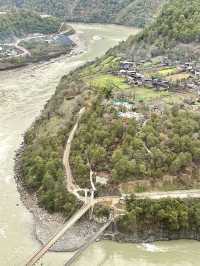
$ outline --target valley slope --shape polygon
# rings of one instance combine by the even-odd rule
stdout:
[[[200,174],[199,170],[200,160],[200,79],[198,48],[193,61],[191,46],[199,47],[199,16],[195,11],[200,9],[200,4],[197,0],[187,1],[175,0],[169,2],[164,8],[154,23],[142,32],[108,52],[105,56],[78,69],[63,77],[54,95],[47,104],[41,116],[25,135],[23,151],[19,160],[20,165],[18,175],[26,187],[37,194],[39,204],[51,212],[59,211],[69,217],[78,205],[77,199],[67,192],[64,183],[64,174],[62,162],[65,142],[74,123],[79,110],[84,106],[86,110],[72,144],[70,163],[75,180],[83,188],[92,188],[90,174],[94,172],[94,181],[98,195],[117,195],[125,199],[116,208],[121,211],[125,211],[126,215],[118,220],[119,230],[124,233],[136,234],[134,241],[154,239],[153,240],[181,238],[200,238],[200,228],[199,219],[200,207],[199,200],[188,199],[184,200],[169,199],[154,201],[146,200],[138,201],[133,194],[148,191],[164,191],[182,189],[200,188]],[[101,216],[105,215],[107,207],[99,207],[97,213]]]
[[[160,7],[168,0],[122,0],[118,1],[108,0],[101,1],[95,0],[85,0],[87,1],[80,0],[76,1],[72,0],[55,0],[51,1],[33,0],[24,0],[22,1],[17,1],[16,6],[20,8],[25,8],[31,10],[35,10],[43,13],[50,14],[54,16],[65,16],[67,21],[85,22],[102,23],[114,23],[126,25],[130,25],[139,27],[143,27],[146,25],[151,23],[160,11]],[[5,7],[12,7],[12,1],[6,0],[0,0],[0,6]]]
[[[129,58],[134,60],[151,58],[162,55],[168,56],[174,60],[178,59],[189,60],[199,58],[200,54],[200,39],[199,35],[200,21],[199,15],[200,9],[199,0],[193,0],[189,1],[185,0],[175,0],[170,2],[164,6],[161,13],[153,24],[148,27],[136,37],[130,37],[127,42],[124,43],[118,47],[116,47],[116,54],[124,55],[126,59]]]

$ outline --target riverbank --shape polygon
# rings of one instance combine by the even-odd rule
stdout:
[[[33,217],[20,201],[19,194],[16,188],[16,183],[14,179],[13,166],[14,151],[19,147],[24,133],[31,125],[38,116],[46,103],[51,97],[55,93],[55,89],[62,77],[79,66],[104,54],[108,48],[115,46],[121,40],[125,40],[131,33],[134,34],[135,30],[130,28],[104,25],[103,26],[80,24],[72,24],[79,38],[85,45],[85,52],[75,56],[64,55],[56,59],[53,59],[46,63],[38,63],[21,68],[9,71],[0,72],[1,81],[0,86],[1,103],[0,106],[0,122],[1,126],[0,139],[1,144],[0,161],[1,162],[0,173],[1,209],[0,238],[1,248],[0,265],[4,266],[11,265],[24,265],[35,250],[39,249],[39,243],[35,238],[33,231],[33,226],[34,222]],[[50,252],[42,259],[43,265],[53,266],[55,265],[62,266],[66,260],[71,254],[61,254]],[[81,265],[88,265],[92,262],[89,257],[88,263]],[[93,36],[100,36],[98,40]]]
[[[152,229],[148,230],[144,233],[137,232],[137,231],[133,234],[124,234],[118,231],[116,231],[113,235],[112,232],[106,232],[102,238],[105,240],[110,240],[115,241],[121,243],[128,243],[137,244],[148,243],[152,243],[160,241],[164,241],[183,240],[193,240],[200,241],[200,232],[198,232],[191,230],[183,230],[177,233],[178,232],[171,232],[163,230],[150,230]]]
[[[38,206],[37,201],[36,195],[34,193],[30,193],[30,191],[26,191],[24,184],[21,183],[20,172],[21,166],[20,168],[21,155],[24,150],[23,145],[19,150],[16,155],[15,166],[15,177],[19,193],[22,201],[26,208],[33,214],[34,220],[34,236],[42,245],[48,242],[48,240],[52,238],[52,236],[62,228],[65,222],[65,218],[60,214],[56,213],[54,214],[50,214],[46,211]],[[115,241],[121,243],[135,243],[133,244],[150,243],[159,241],[182,240],[180,239],[195,240],[200,241],[200,231],[197,232],[195,229],[189,228],[182,230],[171,231],[163,228],[156,228],[153,224],[146,230],[142,231],[135,229],[134,233],[123,233],[118,226],[117,222],[115,227],[110,227],[104,234],[100,239],[106,240],[110,240]],[[65,234],[50,250],[56,252],[70,252],[75,251],[85,244],[88,240],[94,236],[101,226],[102,225],[94,221],[90,221],[89,218],[85,217],[75,225],[69,230]]]
[[[44,209],[38,206],[36,194],[26,190],[24,184],[22,184],[20,177],[20,165],[21,155],[24,149],[22,144],[20,148],[17,152],[15,159],[15,178],[17,186],[18,191],[20,195],[20,198],[25,207],[32,213],[34,220],[33,237],[37,239],[42,245],[48,242],[51,237],[62,228],[65,222],[65,218],[62,214],[58,213],[50,214]],[[83,218],[70,229],[64,235],[50,250],[56,252],[70,252],[75,251],[85,244],[92,236],[94,236],[101,226],[102,225],[94,221],[89,221],[89,219]]]

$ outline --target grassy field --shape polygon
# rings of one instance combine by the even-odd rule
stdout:
[[[124,78],[119,77],[107,74],[108,75],[103,75],[104,74],[100,75],[96,75],[92,80],[90,78],[89,82],[90,86],[92,86],[100,89],[105,87],[111,85],[117,89],[123,90],[125,89],[129,89],[130,87],[131,86],[126,83],[126,79]]]
[[[162,101],[167,104],[171,104],[178,103],[182,102],[185,96],[177,93],[166,91],[155,91],[154,89],[143,87],[134,87],[130,90],[134,91],[136,101],[143,101],[147,103],[149,102],[156,101]]]
[[[111,57],[106,57],[99,60],[95,63],[87,67],[82,71],[81,76],[81,77],[86,78],[91,78],[91,76],[96,75],[101,73],[106,75],[109,71],[113,70],[114,71],[119,69],[119,65],[120,59],[119,57],[109,56]]]
[[[174,74],[167,76],[167,78],[166,79],[173,82],[178,81],[185,80],[189,78],[190,76],[190,74],[188,73],[184,73],[186,72],[182,73]]]
[[[174,74],[177,72],[177,68],[176,67],[173,67],[169,68],[164,68],[158,71],[157,74],[162,76],[166,76]]]
[[[167,76],[175,74],[177,73],[177,68],[175,67],[169,67],[171,68],[167,67],[168,68],[164,67],[166,68],[161,67],[163,68],[159,68],[153,69],[145,70],[145,76],[151,78],[149,77],[156,76],[161,78],[165,77],[169,77]]]

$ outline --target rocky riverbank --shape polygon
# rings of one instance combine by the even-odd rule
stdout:
[[[158,241],[164,241],[179,240],[183,239],[190,240],[195,240],[200,241],[200,232],[193,231],[188,229],[188,230],[176,232],[171,232],[163,230],[155,230],[157,231],[149,230],[147,231],[142,233],[136,232],[132,234],[124,234],[118,231],[117,229],[113,235],[112,232],[106,232],[103,237],[104,240],[112,240],[123,243],[150,243]]]
[[[18,151],[17,151],[15,159],[15,178],[17,185],[18,190],[22,201],[26,208],[33,214],[34,220],[34,228],[33,233],[35,238],[42,244],[46,243],[65,223],[65,218],[60,213],[50,214],[44,209],[40,208],[38,205],[36,195],[26,190],[20,178],[20,174],[21,170],[20,166],[21,164],[21,155],[24,149],[23,143]],[[86,217],[81,220],[77,223],[69,230],[65,233],[63,237],[58,241],[56,243],[50,250],[55,252],[59,252],[74,251],[78,249],[88,241],[99,229],[102,225],[90,220]]]

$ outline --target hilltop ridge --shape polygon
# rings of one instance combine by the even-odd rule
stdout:
[[[50,34],[55,33],[57,32],[59,28],[62,20],[54,17],[41,17],[38,13],[30,11],[21,10],[19,11],[13,10],[11,11],[10,11],[5,14],[0,15],[0,42],[5,41],[11,40],[15,38],[19,38],[24,36],[28,34],[38,33],[45,34]]]
[[[47,1],[37,0],[26,0],[22,1],[16,1],[16,7],[21,8],[25,8],[29,10],[34,10],[42,13],[49,14],[60,17],[65,17],[67,21],[101,23],[112,23],[142,27],[151,23],[155,18],[159,12],[161,7],[167,0],[122,0],[118,1],[108,0],[101,1],[95,0],[58,0]],[[12,0],[0,0],[0,7],[8,8],[13,7]]]
[[[172,0],[165,4],[162,11],[153,24],[145,28],[143,32],[142,32],[136,36],[132,36],[125,42],[120,45],[113,50],[117,55],[121,55],[135,60],[149,58],[164,55],[168,56],[174,59],[174,60],[182,58],[185,59],[193,59],[199,57],[200,53],[200,19],[199,15],[200,9],[200,2],[197,0],[193,0],[189,1],[185,0]]]

